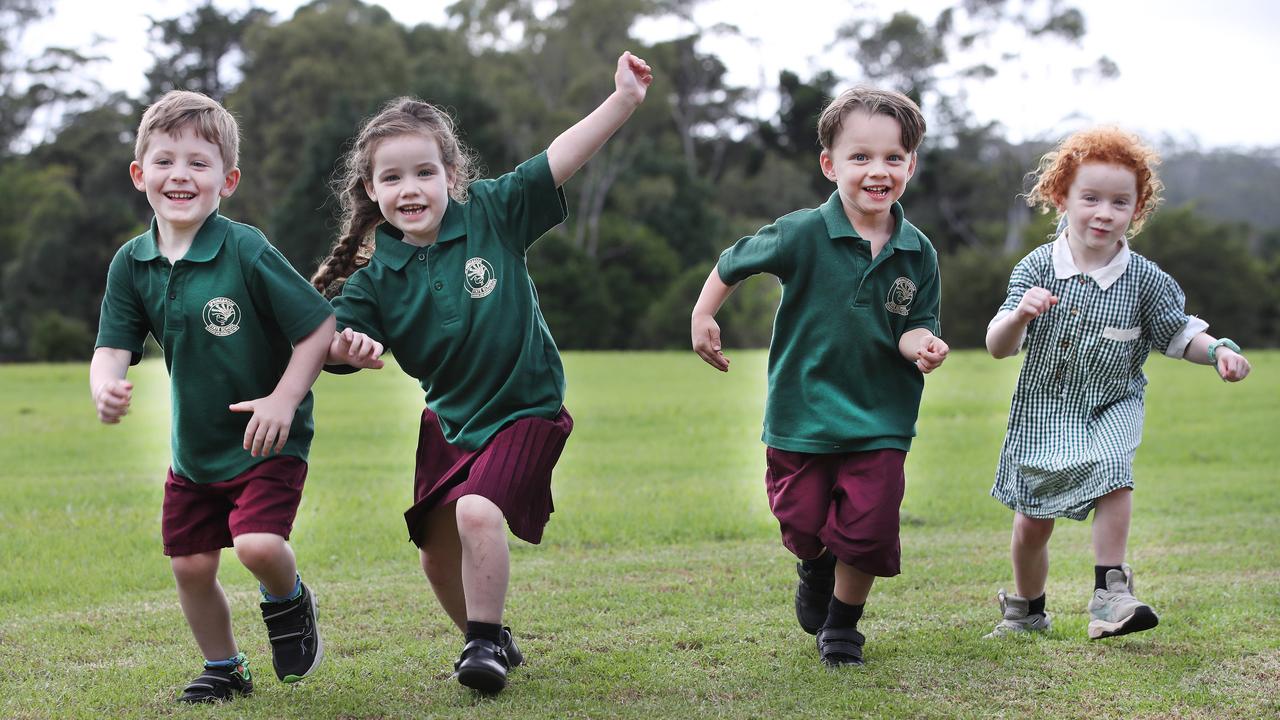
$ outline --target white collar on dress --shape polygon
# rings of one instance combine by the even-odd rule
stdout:
[[[1097,283],[1102,290],[1106,290],[1118,280],[1124,273],[1130,261],[1131,254],[1126,241],[1122,246],[1120,252],[1106,265],[1086,274]],[[1077,267],[1073,259],[1066,235],[1068,231],[1064,229],[1055,240],[1052,250],[1052,259],[1056,279],[1066,279],[1082,273]]]

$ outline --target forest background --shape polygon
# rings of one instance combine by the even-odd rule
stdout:
[[[199,90],[225,103],[241,120],[243,181],[222,212],[262,229],[304,275],[309,275],[335,236],[337,208],[329,188],[337,158],[360,122],[392,96],[414,94],[449,108],[491,177],[535,154],[608,95],[616,55],[629,48],[655,67],[655,89],[614,141],[566,186],[571,218],[540,241],[528,259],[548,321],[562,349],[682,348],[688,346],[688,313],[719,250],[784,213],[822,203],[834,188],[817,171],[816,117],[831,95],[858,81],[899,89],[919,101],[930,123],[916,175],[903,199],[908,218],[929,236],[941,255],[944,335],[955,348],[980,346],[987,321],[1003,298],[1010,268],[1032,247],[1047,240],[1054,220],[1032,212],[1022,200],[1028,170],[1057,137],[1010,139],[1004,125],[976,119],[962,89],[1017,67],[1016,52],[977,53],[997,37],[1070,47],[1087,33],[1085,14],[1059,0],[960,0],[935,15],[833,16],[832,67],[856,65],[857,72],[783,70],[776,79],[777,112],[764,119],[752,114],[760,90],[730,84],[725,60],[703,49],[708,36],[738,32],[732,25],[699,26],[686,0],[455,0],[440,24],[403,25],[383,8],[353,0],[317,0],[284,18],[264,9],[226,10],[207,2],[179,16],[152,19],[148,48],[154,60],[141,95],[108,90],[85,71],[111,61],[78,47],[50,47],[32,55],[19,52],[22,31],[52,13],[51,0],[0,0],[0,319],[0,361],[84,360],[91,355],[107,264],[120,244],[145,229],[151,210],[126,179],[137,121],[147,103],[171,88]],[[1280,346],[1280,148],[1204,149],[1154,137],[1165,157],[1166,203],[1133,245],[1181,281],[1189,308],[1247,347]],[[727,348],[766,346],[779,291],[775,281],[748,282],[720,314]],[[1077,76],[1101,83],[1126,81],[1116,62],[1076,54]],[[634,35],[638,23],[675,19],[690,31],[659,43]],[[1209,101],[1189,88],[1188,103]],[[54,117],[52,130],[31,132]]]

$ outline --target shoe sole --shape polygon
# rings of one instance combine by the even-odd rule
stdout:
[[[506,686],[506,677],[480,668],[462,668],[457,671],[457,679],[464,686],[485,694],[494,694],[499,692]]]
[[[317,617],[315,593],[308,588],[309,599],[313,621],[313,629],[316,642],[316,655],[311,665],[306,671],[299,675],[295,674],[287,674],[279,679],[283,682],[289,684],[295,683],[299,681],[313,673],[322,662],[324,655],[324,645],[320,633],[318,625],[318,621],[313,620]]]
[[[1158,617],[1150,607],[1143,606],[1136,609],[1134,613],[1128,617],[1117,622],[1109,622],[1095,619],[1090,622],[1088,628],[1088,635],[1090,639],[1100,639],[1128,634],[1155,628],[1158,624]]]

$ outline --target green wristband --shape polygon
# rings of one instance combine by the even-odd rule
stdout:
[[[1228,338],[1219,338],[1211,343],[1208,347],[1208,358],[1210,363],[1216,366],[1217,360],[1216,356],[1218,348],[1224,346],[1238,353],[1241,351],[1238,344]]]

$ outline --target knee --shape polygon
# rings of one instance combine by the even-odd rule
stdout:
[[[459,536],[463,538],[481,535],[487,535],[502,531],[502,527],[504,519],[501,511],[497,506],[487,499],[479,496],[468,495],[459,499],[456,506],[456,519]]]
[[[1029,546],[1040,546],[1046,544],[1049,540],[1053,531],[1054,523],[1052,519],[1031,518],[1020,514],[1015,517],[1014,528],[1014,541],[1020,545]]]
[[[258,533],[236,537],[234,541],[235,551],[240,562],[251,571],[272,566],[278,559],[284,547],[284,540],[278,536]]]
[[[219,551],[183,556],[176,556],[171,558],[171,568],[177,584],[184,587],[190,587],[208,584],[216,581],[219,557]]]

